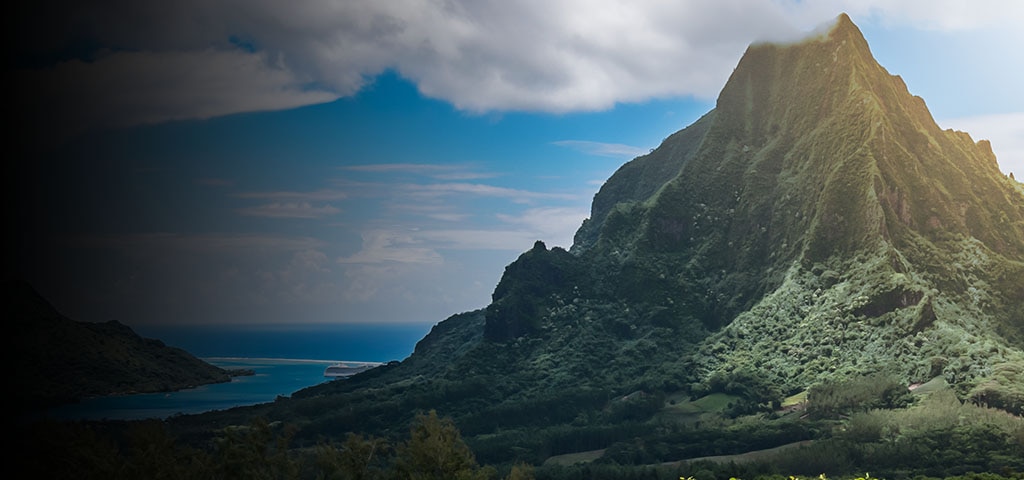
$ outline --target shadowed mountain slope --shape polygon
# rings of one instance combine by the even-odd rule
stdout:
[[[988,141],[974,142],[967,133],[939,129],[921,99],[910,94],[902,80],[877,64],[860,32],[844,14],[827,33],[792,45],[751,45],[722,91],[714,112],[668,140],[662,147],[678,153],[679,172],[645,200],[625,197],[613,207],[597,206],[602,193],[626,190],[625,185],[637,183],[624,166],[598,193],[590,222],[602,225],[595,240],[575,246],[582,258],[615,266],[635,265],[657,279],[677,277],[666,293],[710,329],[728,325],[704,346],[728,344],[731,354],[724,356],[705,349],[699,363],[710,369],[735,369],[738,355],[784,363],[783,372],[766,372],[788,389],[817,380],[819,375],[854,367],[853,358],[837,358],[835,350],[875,348],[869,361],[884,366],[900,365],[901,374],[912,378],[944,373],[968,391],[987,367],[945,364],[962,362],[961,344],[991,340],[999,354],[965,363],[992,363],[996,357],[1019,361],[1024,297],[1024,202],[1017,184],[1000,173]],[[673,143],[692,129],[705,133],[683,145]],[[654,153],[630,162],[638,165],[656,158]],[[858,340],[850,343],[844,332],[860,332]],[[910,351],[899,351],[901,343],[912,337]],[[805,363],[830,359],[828,367]],[[777,355],[780,348],[797,355]]]
[[[749,47],[721,92],[716,108],[651,152],[622,166],[595,195],[590,218],[581,226],[570,251],[538,243],[507,267],[487,309],[457,315],[436,325],[407,360],[302,391],[272,404],[237,411],[238,420],[251,413],[300,422],[299,440],[336,436],[347,431],[400,433],[418,410],[433,409],[454,419],[481,459],[500,462],[600,449],[650,430],[648,421],[665,408],[667,399],[718,393],[730,395],[729,408],[738,413],[768,409],[784,397],[828,381],[878,374],[891,375],[908,385],[942,376],[960,395],[1020,413],[1024,403],[1024,189],[1000,172],[988,142],[936,126],[923,101],[875,61],[858,28],[843,14],[827,32],[794,44],[756,44]],[[227,416],[208,415],[174,420],[185,431],[197,431],[208,421],[231,422]]]

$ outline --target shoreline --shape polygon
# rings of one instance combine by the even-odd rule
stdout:
[[[334,364],[341,364],[357,366],[380,366],[387,362],[336,360],[307,359],[297,358],[267,357],[249,357],[227,356],[211,356],[209,357],[200,357],[200,359],[209,363],[220,362],[239,362],[248,361],[271,362],[302,363],[309,363],[333,365]]]
[[[138,393],[89,398],[76,403],[62,405],[39,412],[36,418],[48,418],[56,420],[116,420],[163,419],[178,415],[189,415],[273,402],[280,396],[290,396],[296,391],[332,380],[323,376],[324,369],[333,361],[326,360],[243,357],[207,357],[202,359],[221,368],[245,368],[254,370],[254,375],[232,377],[228,382],[209,384],[172,392]]]

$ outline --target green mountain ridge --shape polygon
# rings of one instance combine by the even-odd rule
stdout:
[[[791,45],[752,44],[723,88],[716,108],[651,152],[623,165],[595,194],[591,217],[581,226],[571,249],[549,248],[541,241],[507,266],[487,308],[455,315],[435,326],[409,358],[347,379],[309,388],[269,405],[175,420],[180,431],[199,436],[210,422],[230,424],[254,415],[297,422],[299,443],[334,438],[346,431],[399,435],[417,412],[432,409],[453,419],[481,460],[500,463],[524,460],[538,465],[549,456],[611,448],[610,458],[624,459],[621,445],[690,424],[696,417],[671,408],[674,403],[715,393],[730,416],[772,411],[789,395],[862,378],[889,378],[905,386],[941,377],[963,398],[1020,414],[1024,405],[1024,197],[1019,184],[1000,173],[988,142],[936,126],[922,100],[875,62],[861,33],[845,14],[827,33]],[[768,448],[813,437],[808,425],[781,423],[766,437],[747,438],[736,449]],[[694,456],[727,453],[699,443],[686,448]]]
[[[701,382],[751,365],[786,392],[806,388],[826,376],[864,370],[851,355],[870,351],[877,369],[900,365],[897,373],[911,383],[944,374],[965,394],[988,382],[987,372],[1021,360],[1024,290],[1024,202],[1015,183],[1000,173],[988,141],[973,142],[967,133],[938,129],[921,98],[912,96],[903,82],[876,63],[857,27],[843,14],[827,34],[794,45],[752,44],[723,89],[715,110],[665,141],[658,149],[621,167],[596,194],[591,217],[580,229],[572,251],[579,261],[574,263],[553,249],[549,266],[538,266],[536,248],[508,268],[487,311],[487,332],[513,332],[488,338],[498,341],[571,323],[577,311],[556,306],[565,302],[618,300],[639,312],[628,323],[690,328],[700,345],[695,360]],[[948,363],[969,353],[960,344],[993,343],[966,365]],[[509,295],[513,284],[528,292]]]
[[[790,46],[751,45],[720,95],[711,125],[700,139],[700,145],[683,164],[680,173],[645,200],[620,202],[604,217],[600,235],[581,257],[619,258],[612,265],[647,269],[649,276],[664,277],[686,272],[667,289],[677,303],[681,298],[707,327],[729,325],[705,344],[714,344],[735,335],[757,338],[761,343],[729,341],[732,358],[798,343],[808,359],[833,356],[786,332],[770,331],[772,315],[783,325],[794,319],[813,326],[846,329],[863,320],[907,327],[896,336],[861,340],[893,346],[901,336],[937,325],[935,334],[973,341],[996,329],[1008,337],[998,351],[1019,362],[1024,276],[1024,202],[1012,182],[1000,173],[987,140],[974,143],[966,133],[939,130],[921,99],[910,95],[904,83],[877,65],[857,28],[843,14],[827,35]],[[906,377],[958,373],[923,368],[928,356],[935,362],[952,346],[918,349],[913,370],[899,372]],[[788,389],[808,386],[825,368],[808,365],[795,384],[783,374],[767,372]],[[704,348],[705,369],[734,368],[736,363]],[[975,371],[954,382],[964,389],[982,375]],[[879,365],[893,365],[896,359],[879,351]],[[601,190],[622,188],[614,175]],[[665,142],[674,151],[693,149]],[[866,337],[877,337],[878,329],[867,329]],[[865,348],[863,341],[844,348]],[[788,361],[791,371],[802,360]]]
[[[271,403],[167,419],[166,426],[183,443],[208,448],[256,418],[286,426],[297,456],[323,445],[358,445],[362,434],[398,441],[421,412],[432,411],[451,419],[481,464],[543,466],[548,459],[581,459],[611,470],[544,470],[545,478],[676,478],[686,472],[685,458],[732,456],[784,446],[786,457],[758,472],[852,473],[864,466],[889,472],[893,478],[999,470],[1011,477],[1024,469],[1024,306],[1024,186],[1000,173],[989,143],[936,125],[923,101],[875,61],[859,29],[843,13],[828,31],[794,44],[751,44],[721,92],[716,107],[691,125],[667,137],[658,148],[621,166],[595,194],[590,217],[580,226],[571,249],[549,248],[541,240],[507,266],[487,308],[457,314],[435,325],[407,359],[302,390]],[[671,465],[679,471],[615,470],[619,466]]]

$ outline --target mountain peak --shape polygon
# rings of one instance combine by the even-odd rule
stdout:
[[[860,29],[857,27],[846,13],[841,13],[835,20],[828,33],[828,39],[832,41],[849,42],[859,51],[867,53],[869,58],[873,58],[870,54],[870,48]]]
[[[533,449],[552,454],[569,438],[581,450],[605,448],[605,460],[668,461],[637,449],[634,438],[658,447],[677,441],[674,418],[689,428],[690,419],[670,398],[699,398],[710,393],[731,395],[728,408],[735,416],[769,410],[786,396],[824,385],[827,392],[884,374],[905,385],[941,379],[962,397],[1021,414],[1024,404],[1024,193],[999,171],[987,142],[973,142],[967,134],[938,128],[922,100],[876,62],[859,30],[846,14],[801,42],[751,45],[722,90],[715,109],[616,171],[594,197],[591,218],[581,226],[571,253],[539,242],[506,267],[487,308],[453,317],[434,328],[409,359],[366,376],[318,385],[291,398],[316,402],[314,407],[272,409],[323,418],[335,432],[375,427],[392,433],[408,408],[381,410],[380,398],[399,398],[402,405],[434,406],[460,414],[461,425],[495,458],[510,463]],[[662,430],[652,425],[665,425],[669,436],[635,437],[633,432]],[[327,431],[304,420],[315,436]]]
[[[907,262],[931,269],[920,245],[943,244],[953,238],[974,238],[993,253],[1017,262],[1024,258],[1024,216],[986,144],[938,127],[922,99],[911,94],[902,80],[882,67],[873,57],[867,42],[849,16],[842,14],[815,34],[795,43],[760,43],[749,47],[720,93],[715,110],[688,128],[669,137],[660,147],[619,170],[595,197],[594,217],[581,228],[581,252],[591,248],[615,257],[630,258],[634,253],[663,257],[675,255],[687,261],[679,269],[697,265],[722,277],[713,288],[686,286],[700,292],[717,291],[725,301],[711,302],[698,295],[673,301],[689,305],[687,312],[711,327],[724,324],[783,284],[787,268],[841,262],[860,254],[886,258],[917,257],[891,261],[895,273],[914,269]],[[664,165],[667,175],[660,182],[643,174]],[[756,278],[754,282],[732,281],[727,271]]]
[[[838,15],[834,21],[829,33],[838,35],[845,34],[854,34],[861,36],[859,28],[855,25],[850,17],[845,12]]]

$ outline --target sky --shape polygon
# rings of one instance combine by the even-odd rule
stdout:
[[[1024,32],[1024,1],[842,0],[539,1],[381,0],[181,0],[174,2],[102,0],[61,4],[34,2],[11,15],[5,74],[13,91],[8,110],[17,122],[6,130],[14,160],[7,166],[7,207],[16,228],[8,262],[64,315],[83,321],[117,320],[130,326],[178,324],[436,323],[453,314],[485,307],[506,266],[538,241],[568,249],[601,184],[623,163],[643,154],[714,107],[715,99],[750,42],[797,40],[847,12],[865,36],[878,62],[925,100],[938,124],[990,140],[1003,172],[1024,175]]]

